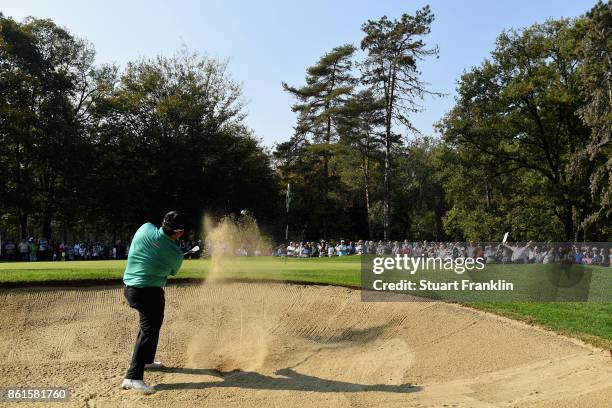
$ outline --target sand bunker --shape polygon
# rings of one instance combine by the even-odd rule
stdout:
[[[118,388],[127,367],[137,330],[135,312],[125,305],[121,288],[21,289],[0,291],[0,388],[18,385],[67,387],[73,392],[70,402],[61,406],[98,407],[132,406],[139,407],[242,406],[289,406],[514,407],[607,406],[612,399],[612,361],[604,356],[565,338],[518,323],[454,305],[430,302],[362,303],[358,291],[343,288],[274,284],[219,283],[203,285],[179,285],[166,288],[166,318],[161,334],[158,357],[173,369],[146,373],[145,378],[159,390],[151,397]]]

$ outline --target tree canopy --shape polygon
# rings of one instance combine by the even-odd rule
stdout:
[[[278,181],[267,153],[251,130],[244,123],[245,114],[241,86],[228,75],[227,63],[181,50],[173,56],[132,61],[122,71],[114,66],[94,66],[94,47],[48,20],[28,19],[21,23],[2,16],[0,22],[0,185],[3,228],[23,237],[38,234],[44,236],[83,237],[88,234],[127,237],[141,221],[159,221],[166,210],[175,209],[183,211],[189,220],[191,231],[197,233],[203,212],[223,214],[248,209],[264,221],[273,219],[276,197],[279,193]]]
[[[456,104],[437,124],[441,137],[423,136],[412,126],[411,115],[422,109],[420,102],[425,94],[439,95],[420,80],[419,61],[438,54],[438,48],[425,43],[435,17],[428,6],[394,20],[386,16],[364,23],[361,44],[365,57],[353,61],[361,70],[354,74],[356,86],[337,101],[334,111],[338,143],[319,146],[319,154],[333,155],[336,205],[332,225],[326,226],[331,235],[360,239],[445,239],[496,240],[509,230],[515,239],[552,240],[609,240],[612,233],[611,216],[612,155],[610,149],[610,113],[612,98],[610,77],[611,3],[600,2],[584,15],[573,19],[550,20],[521,29],[510,29],[501,33],[491,54],[481,65],[468,69],[458,80]],[[317,206],[316,192],[310,190],[322,180],[319,173],[311,171],[316,162],[311,150],[280,144],[276,150],[281,178],[294,188],[295,217],[301,222],[297,237],[310,239],[324,237],[318,219],[310,211]],[[298,136],[303,118],[299,116],[295,132]]]
[[[133,60],[124,67],[96,64],[94,46],[47,19],[28,18],[20,22],[0,15],[0,232],[20,238],[36,235],[69,239],[91,236],[128,237],[142,221],[159,221],[166,210],[179,208],[188,218],[190,233],[198,236],[202,214],[225,215],[247,209],[274,238],[283,241],[286,223],[292,240],[334,239],[497,240],[508,230],[515,240],[609,240],[612,236],[612,145],[609,125],[612,121],[612,3],[599,1],[591,10],[575,18],[550,20],[500,32],[490,56],[458,78],[455,106],[435,125],[439,135],[423,135],[413,124],[413,114],[424,109],[424,96],[442,96],[421,80],[422,61],[444,51],[427,42],[435,16],[428,6],[394,19],[386,16],[364,22],[359,46],[344,43],[327,51],[306,70],[303,85],[280,84],[296,100],[290,109],[297,115],[293,133],[269,151],[247,125],[242,87],[230,76],[227,62],[181,49],[172,56]],[[292,194],[290,210],[287,215],[282,196],[289,183]]]

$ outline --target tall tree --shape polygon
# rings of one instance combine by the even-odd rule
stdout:
[[[428,56],[437,55],[438,47],[427,48],[423,38],[429,34],[434,17],[428,5],[412,15],[403,14],[399,20],[390,20],[386,15],[377,21],[369,20],[361,26],[365,36],[361,43],[361,49],[368,53],[363,66],[362,79],[367,86],[371,87],[376,96],[384,102],[384,178],[383,211],[384,239],[389,239],[391,208],[391,183],[392,151],[394,146],[401,143],[401,136],[395,130],[395,123],[404,126],[411,131],[416,131],[410,120],[409,115],[420,110],[419,102],[426,93],[436,94],[428,91],[425,83],[420,80],[419,61]]]
[[[335,48],[321,57],[317,64],[307,69],[306,85],[298,88],[283,83],[283,88],[297,98],[298,102],[292,106],[292,110],[298,114],[297,123],[295,127],[294,144],[298,144],[308,139],[308,148],[313,151],[322,158],[322,189],[321,194],[325,207],[323,216],[325,221],[330,215],[329,207],[330,175],[329,164],[333,149],[332,144],[337,141],[336,119],[339,111],[353,90],[355,80],[352,74],[352,57],[356,48],[352,45],[346,44]],[[323,227],[323,235],[327,233],[324,220]]]

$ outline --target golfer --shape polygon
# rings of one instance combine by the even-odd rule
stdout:
[[[144,369],[164,367],[161,363],[154,361],[159,337],[159,332],[163,321],[165,304],[164,289],[168,275],[176,275],[182,264],[183,255],[176,241],[182,236],[184,229],[182,218],[177,211],[171,211],[165,215],[161,228],[156,228],[152,223],[146,223],[139,228],[135,234],[129,251],[127,263],[123,278],[125,286],[124,294],[129,306],[139,311],[139,322],[140,328],[136,341],[130,366],[121,387],[127,389],[134,389],[147,393],[153,393],[155,389],[143,382]]]

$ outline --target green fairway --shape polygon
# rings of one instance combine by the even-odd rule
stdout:
[[[236,258],[227,259],[223,265],[223,277],[238,279],[255,279],[295,281],[334,284],[350,286],[359,286],[360,259],[358,257],[318,258],[307,259],[260,257]],[[0,283],[39,282],[92,279],[118,279],[122,277],[126,261],[88,261],[84,262],[51,262],[21,263],[0,263]],[[209,258],[201,260],[186,260],[177,276],[170,279],[179,279],[190,278],[203,279],[207,277],[211,266]]]
[[[612,302],[584,302],[467,302],[466,305],[536,324],[579,338],[594,345],[605,348],[612,348]],[[260,258],[236,258],[226,261],[222,277],[240,279],[269,280],[332,284],[355,287],[360,286],[360,257],[307,259],[259,257]],[[0,263],[0,283],[18,284],[22,283],[94,279],[99,280],[116,280],[122,277],[125,261],[89,261],[79,262]],[[205,279],[211,268],[211,260],[186,260],[178,275],[173,280],[188,278]]]

